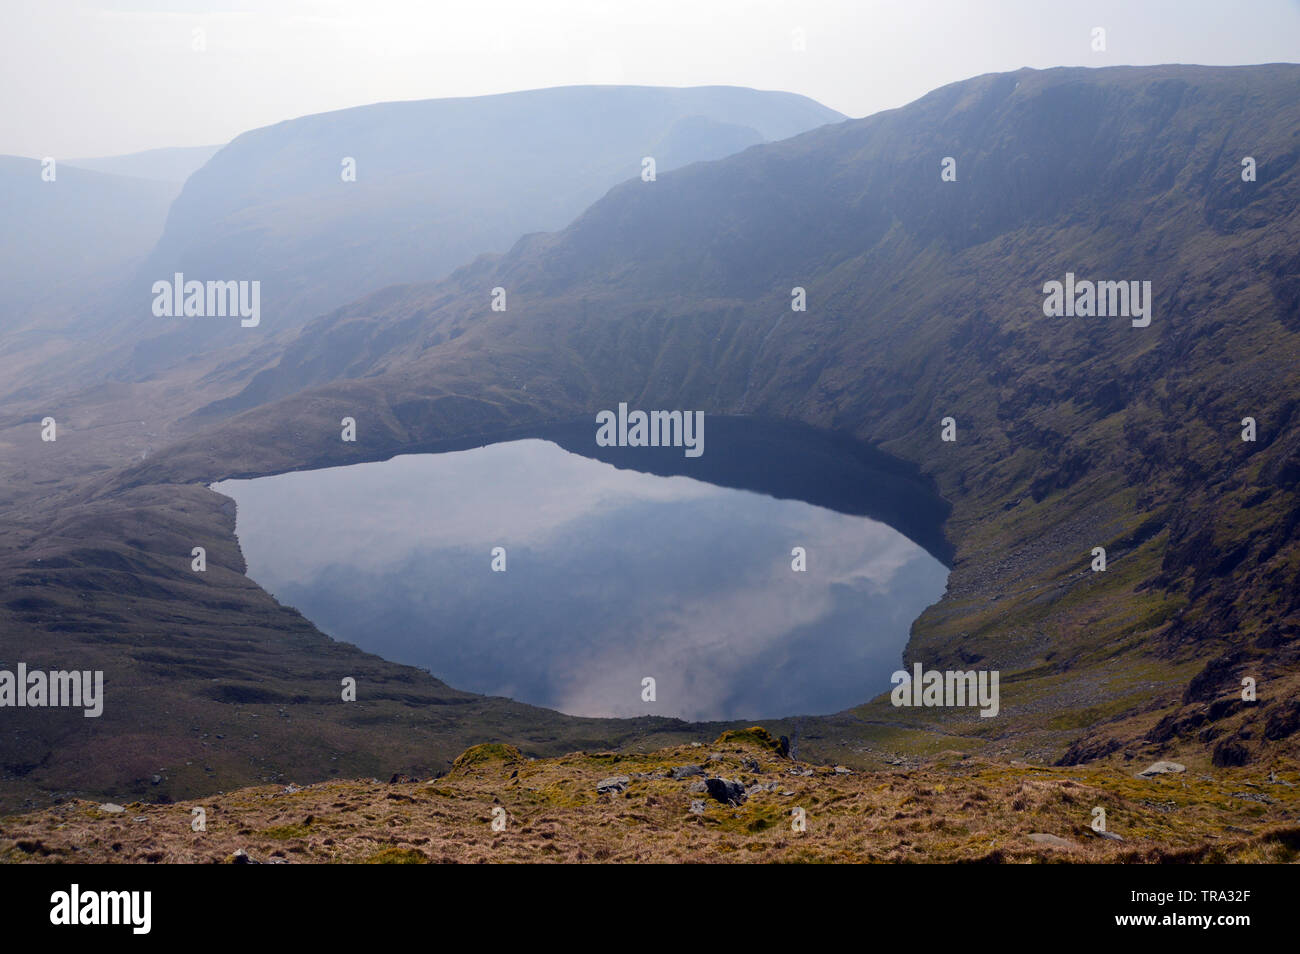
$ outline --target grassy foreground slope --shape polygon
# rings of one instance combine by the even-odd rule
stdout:
[[[1141,778],[1114,766],[1065,769],[990,762],[952,751],[924,766],[864,774],[794,761],[780,753],[765,730],[756,728],[646,753],[581,752],[550,759],[527,759],[511,746],[479,745],[460,755],[446,775],[430,779],[352,780],[247,789],[169,806],[69,801],[45,812],[0,820],[0,862],[264,863],[595,862],[1017,862],[1206,863],[1294,862],[1300,855],[1296,764],[1268,779],[1255,770],[1192,771]],[[743,800],[712,797],[707,778],[739,783],[747,789]],[[1092,829],[1098,806],[1105,810],[1104,836]],[[193,831],[194,808],[203,808],[205,830]]]

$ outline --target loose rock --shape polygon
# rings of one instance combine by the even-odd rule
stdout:
[[[1157,761],[1140,773],[1137,773],[1135,777],[1142,778],[1151,778],[1161,774],[1180,773],[1185,771],[1186,767],[1182,764],[1170,761]]]
[[[602,780],[597,783],[597,794],[614,794],[624,792],[630,782],[630,778],[625,775],[620,775],[607,778]]]
[[[1267,804],[1272,804],[1274,800],[1265,795],[1260,793],[1246,792],[1232,792],[1230,797],[1259,802]]]
[[[1064,839],[1054,835],[1046,833],[1030,833],[1027,838],[1036,843],[1052,847],[1063,848],[1068,848],[1072,847],[1072,843]]]

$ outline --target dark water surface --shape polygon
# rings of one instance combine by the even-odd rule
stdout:
[[[420,666],[457,688],[510,697],[572,714],[596,716],[665,715],[697,720],[744,719],[840,711],[889,689],[913,619],[944,593],[947,551],[938,528],[945,511],[912,477],[892,465],[803,432],[782,435],[735,421],[712,429],[704,457],[688,461],[679,450],[595,449],[586,423],[545,435],[588,456],[533,438],[439,453],[408,454],[384,461],[219,483],[214,488],[238,501],[237,531],[251,578],[331,635],[394,661]],[[867,515],[882,512],[926,547]],[[806,549],[807,572],[792,571],[794,547]],[[492,571],[494,547],[505,548],[506,571]],[[654,678],[656,701],[643,701],[645,677]],[[596,455],[656,473],[617,468]]]

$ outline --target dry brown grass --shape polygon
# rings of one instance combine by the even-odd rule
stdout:
[[[122,813],[107,813],[91,802],[77,801],[0,822],[0,858],[12,862],[224,862],[242,848],[255,861],[379,863],[470,862],[1294,862],[1300,854],[1300,772],[1294,761],[1276,766],[1278,777],[1294,784],[1269,783],[1261,769],[1207,770],[1192,764],[1185,773],[1138,780],[1132,763],[1063,768],[987,761],[950,752],[914,770],[846,774],[786,759],[744,734],[706,746],[686,745],[650,753],[578,753],[552,759],[528,760],[503,747],[476,747],[446,776],[425,781],[388,783],[365,780],[319,783],[295,791],[269,785],[167,806],[133,803]],[[704,763],[711,775],[777,785],[732,808],[688,790],[699,778],[671,779],[673,766]],[[1108,827],[1125,841],[1103,840],[1088,827],[1096,805],[1106,807]],[[614,774],[632,778],[626,793],[598,796],[596,782]],[[191,807],[206,808],[207,831],[191,831]],[[1070,844],[1057,848],[1030,840],[1030,833],[1054,834]],[[792,831],[791,810],[806,810],[806,832]],[[505,831],[492,830],[493,808],[506,811]],[[692,814],[691,802],[703,799],[704,814]],[[1240,798],[1243,792],[1269,801]]]

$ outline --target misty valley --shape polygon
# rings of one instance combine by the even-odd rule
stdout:
[[[955,863],[889,904],[919,918],[949,894],[998,912],[1015,896],[1017,927],[1059,929],[1174,912],[1136,866],[1300,863],[1300,62],[1300,4],[1261,0],[1243,17],[1214,4],[826,3],[144,4],[8,3],[0,43],[23,95],[1,98],[0,247],[0,864],[47,864],[8,895],[14,922],[193,937],[197,896],[239,927],[338,944],[337,918],[319,919],[310,865],[355,907],[364,944],[408,927],[389,880],[338,873],[338,863]],[[989,865],[1116,864],[1116,885],[1030,876],[1038,892],[985,875]],[[1174,897],[1180,918],[1248,917],[1205,873]],[[92,886],[66,864],[189,865]],[[268,893],[224,865],[298,864]]]
[[[884,523],[795,500],[713,485],[690,477],[641,473],[577,455],[547,441],[528,439],[441,454],[404,455],[385,461],[220,483],[213,488],[238,502],[236,530],[252,579],[333,636],[389,659],[427,669],[456,688],[512,698],[582,716],[666,715],[695,720],[722,720],[836,712],[890,689],[890,674],[898,669],[912,620],[943,594],[948,571],[940,561]]]

